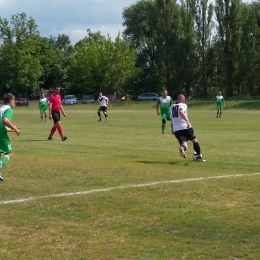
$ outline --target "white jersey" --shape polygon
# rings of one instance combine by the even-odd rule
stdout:
[[[107,102],[108,98],[106,96],[102,96],[98,98],[98,102],[99,102],[101,107],[104,106],[106,107],[107,106]]]
[[[179,115],[179,111],[182,110],[188,119],[187,112],[187,105],[183,103],[176,103],[171,106],[170,113],[171,120],[173,127],[173,132],[175,132],[181,130],[187,129],[187,122]]]

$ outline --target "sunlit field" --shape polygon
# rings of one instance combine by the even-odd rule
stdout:
[[[217,119],[213,104],[199,105],[190,104],[189,117],[197,135],[206,163],[199,163],[191,160],[193,150],[190,142],[186,159],[181,158],[178,152],[178,144],[171,132],[168,122],[165,135],[161,135],[161,121],[155,110],[155,103],[109,105],[109,122],[97,122],[97,112],[98,104],[69,106],[64,107],[68,117],[62,119],[64,134],[69,138],[63,143],[56,132],[53,141],[46,141],[53,122],[49,121],[41,123],[36,103],[27,108],[15,107],[13,122],[22,128],[22,134],[18,137],[11,133],[14,155],[5,169],[1,171],[5,181],[0,184],[1,197],[0,202],[0,259],[36,260],[131,259],[174,259],[178,260],[185,259],[225,259],[236,260],[260,259],[260,188],[260,163],[259,159],[260,135],[259,110],[226,109],[221,119]]]

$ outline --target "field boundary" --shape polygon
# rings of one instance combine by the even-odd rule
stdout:
[[[192,182],[208,180],[215,179],[234,178],[235,177],[247,177],[260,175],[260,173],[253,173],[249,174],[235,174],[227,175],[211,176],[205,177],[189,178],[173,180],[169,180],[153,182],[144,183],[136,184],[132,184],[126,185],[107,188],[89,190],[85,191],[74,192],[55,194],[42,196],[25,198],[9,200],[4,201],[0,201],[0,205],[15,204],[22,203],[39,200],[44,199],[56,198],[61,197],[66,197],[80,195],[86,195],[94,193],[99,193],[125,189],[136,188],[141,188],[151,186],[161,185],[165,184],[178,183]]]

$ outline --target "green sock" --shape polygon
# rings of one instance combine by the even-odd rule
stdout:
[[[219,117],[221,117],[222,113],[221,111]]]
[[[40,116],[42,122],[43,119],[43,115]]]
[[[165,124],[162,124],[162,132],[164,132],[165,128]]]
[[[8,155],[3,156],[0,160],[0,169],[1,169],[7,164],[10,159]]]

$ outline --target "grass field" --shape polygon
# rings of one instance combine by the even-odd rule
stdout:
[[[214,110],[190,105],[189,117],[198,137],[206,163],[198,163],[191,160],[193,149],[189,143],[187,159],[180,158],[178,151],[178,143],[170,133],[169,122],[165,136],[161,136],[160,117],[156,116],[154,104],[123,104],[110,106],[109,115],[109,124],[97,123],[96,105],[81,105],[65,107],[68,118],[62,118],[64,133],[69,139],[63,143],[56,132],[54,141],[46,141],[52,125],[51,121],[40,123],[38,110],[35,103],[28,108],[16,108],[13,122],[23,128],[20,137],[10,134],[13,146],[14,156],[2,173],[5,180],[0,186],[1,197],[0,202],[0,259],[36,260],[107,259],[177,259],[225,259],[236,260],[260,259],[260,195],[259,186],[260,174],[259,153],[259,110],[225,110],[221,119],[216,119]]]

